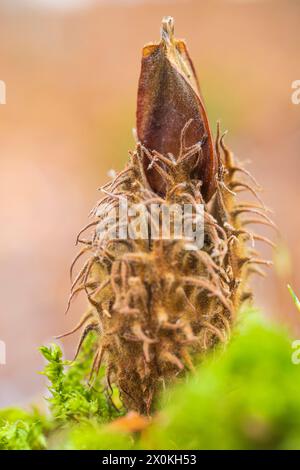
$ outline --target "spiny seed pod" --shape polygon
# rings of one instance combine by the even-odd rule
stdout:
[[[77,326],[69,334],[83,328],[78,350],[89,331],[97,331],[99,338],[91,373],[91,380],[98,372],[101,364],[105,363],[108,386],[113,383],[117,384],[125,407],[146,414],[151,413],[155,399],[164,384],[185,373],[186,369],[193,370],[194,359],[221,342],[226,344],[241,303],[251,296],[247,286],[249,275],[254,272],[263,275],[259,265],[269,265],[270,262],[260,259],[253,249],[254,242],[258,240],[274,245],[271,241],[249,230],[248,225],[254,223],[273,225],[258,194],[257,184],[246,170],[236,162],[234,156],[226,146],[218,128],[216,142],[214,146],[195,71],[184,42],[174,39],[172,17],[163,19],[161,43],[144,46],[138,94],[137,119],[137,144],[125,169],[102,188],[105,197],[99,201],[92,213],[93,220],[80,233],[77,241],[84,246],[72,264],[71,273],[76,262],[82,255],[86,256],[85,263],[73,282],[69,304],[77,292],[85,291],[90,307]],[[131,215],[131,234],[126,233],[128,220],[118,210],[122,201],[146,208],[146,227],[158,223],[150,209],[153,204],[159,207],[191,205],[195,212],[184,216],[194,226],[199,215],[199,207],[203,207],[204,227],[203,247],[192,242],[189,237],[176,237],[173,231],[167,239],[159,226],[155,236],[140,237],[136,215]],[[258,202],[241,202],[236,195],[241,191],[249,191]],[[126,237],[115,235],[125,228]],[[81,236],[89,230],[87,239]]]

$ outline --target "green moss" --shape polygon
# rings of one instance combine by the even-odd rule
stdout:
[[[134,448],[134,438],[129,434],[118,432],[108,431],[105,426],[98,426],[94,422],[81,424],[80,425],[72,429],[68,437],[67,448],[73,450],[107,450],[130,449]]]
[[[103,381],[103,369],[91,387],[87,383],[87,379],[90,369],[90,352],[93,348],[96,338],[91,333],[86,340],[77,360],[73,363],[63,360],[61,348],[55,344],[48,347],[44,346],[39,349],[47,362],[42,373],[49,379],[48,389],[50,395],[47,399],[50,411],[50,415],[42,415],[35,409],[31,412],[26,412],[18,408],[9,408],[0,410],[0,449],[15,449],[19,450],[36,449],[43,449],[53,445],[51,437],[61,435],[62,431],[67,435],[66,429],[72,429],[74,423],[83,423],[88,421],[92,418],[97,424],[107,422],[122,414],[122,410],[118,411],[114,406],[104,390]],[[116,402],[118,398],[116,391],[114,391]]]
[[[300,368],[291,362],[292,349],[290,339],[285,331],[266,322],[252,311],[236,330],[228,347],[214,352],[198,368],[194,376],[187,377],[185,382],[167,391],[161,399],[160,410],[150,426],[141,435],[112,431],[108,423],[123,412],[115,410],[105,393],[103,385],[103,370],[92,388],[85,381],[91,366],[85,352],[93,347],[94,337],[90,335],[79,358],[73,365],[63,360],[60,348],[55,345],[41,350],[47,362],[44,372],[50,382],[50,415],[46,417],[34,410],[30,413],[14,408],[0,411],[0,449],[130,449],[134,448],[157,449],[300,449]]]
[[[84,419],[95,418],[100,422],[105,422],[120,414],[114,407],[112,403],[104,389],[103,378],[104,380],[104,371],[102,367],[98,376],[91,386],[87,382],[91,368],[90,358],[92,357],[91,352],[94,347],[96,339],[94,335],[90,334],[87,338],[75,364],[68,361],[63,361],[60,347],[55,344],[49,347],[42,346],[40,350],[44,357],[48,362],[43,372],[50,382],[49,389],[51,396],[48,400],[50,404],[50,410],[53,418],[63,423],[71,419],[76,421]]]
[[[32,449],[37,450],[46,448],[46,443],[45,434],[49,428],[49,424],[46,418],[35,409],[30,413],[17,408],[8,408],[0,411],[0,450],[27,450]]]
[[[297,309],[298,309],[299,312],[300,310],[300,302],[298,298],[293,290],[289,284],[288,286],[287,286],[291,296]]]
[[[185,384],[168,394],[161,418],[148,431],[142,442],[144,447],[180,449],[263,449],[300,448],[300,369],[293,365],[291,359],[291,344],[286,333],[273,326],[263,323],[254,315],[245,322],[236,333],[228,349],[209,359],[199,369],[196,375]]]

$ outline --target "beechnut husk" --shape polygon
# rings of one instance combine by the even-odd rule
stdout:
[[[257,240],[273,245],[270,240],[248,229],[250,224],[274,225],[258,193],[260,188],[249,173],[235,158],[226,145],[218,125],[216,140],[214,144],[195,70],[184,41],[175,39],[173,19],[167,16],[162,23],[160,43],[146,45],[143,49],[137,101],[136,145],[125,168],[108,183],[102,187],[103,197],[92,212],[92,221],[79,233],[77,242],[83,247],[71,266],[71,276],[78,259],[84,257],[84,263],[73,281],[69,303],[78,292],[85,291],[90,307],[70,334],[82,328],[78,351],[88,333],[92,330],[98,334],[98,343],[90,355],[94,356],[90,380],[97,375],[101,364],[105,364],[108,389],[114,384],[118,387],[124,407],[145,414],[151,413],[157,396],[165,384],[193,369],[195,360],[219,343],[227,343],[241,304],[252,296],[247,286],[251,273],[265,274],[260,267],[271,263],[260,258],[253,246]],[[126,200],[127,205],[144,206],[147,226],[154,225],[154,216],[151,207],[192,207],[193,211],[182,216],[193,226],[201,212],[203,223],[203,240],[200,246],[184,236],[178,238],[171,229],[169,237],[164,237],[161,228],[157,226],[156,236],[138,237],[139,225],[131,215],[131,233],[122,237],[115,235],[129,223],[117,212],[121,202]],[[249,192],[252,202],[245,202],[237,196]]]

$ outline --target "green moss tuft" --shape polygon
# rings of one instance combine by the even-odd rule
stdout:
[[[51,395],[48,399],[53,419],[63,422],[70,420],[80,420],[93,418],[100,422],[106,422],[120,415],[121,411],[117,411],[109,394],[104,387],[104,370],[102,369],[93,384],[89,384],[87,379],[91,370],[90,357],[90,352],[95,346],[96,339],[94,334],[90,334],[86,339],[76,362],[73,364],[69,361],[62,360],[62,352],[59,346],[55,344],[49,347],[44,346],[40,348],[41,353],[48,362],[43,372],[50,382],[48,389]]]
[[[185,384],[171,392],[165,399],[164,409],[160,418],[147,432],[140,445],[150,448],[193,449],[285,449],[300,448],[300,369],[293,365],[291,359],[292,350],[289,338],[285,332],[260,320],[254,315],[240,326],[226,352],[219,352],[217,356],[212,356],[200,367],[195,376]]]
[[[34,409],[31,413],[15,408],[0,410],[0,449],[140,449],[300,449],[300,368],[292,363],[291,358],[293,351],[289,337],[285,331],[262,320],[258,314],[247,312],[246,317],[234,331],[233,336],[226,350],[220,347],[210,354],[197,369],[194,375],[187,376],[183,383],[165,391],[160,398],[159,411],[153,418],[152,423],[139,433],[126,432],[126,428],[110,424],[114,419],[122,414],[113,408],[104,390],[103,383],[104,370],[99,376],[93,387],[89,388],[85,380],[90,369],[89,355],[83,351],[92,347],[96,337],[90,334],[77,361],[73,365],[63,360],[59,346],[54,345],[49,348],[42,348],[42,352],[47,361],[44,373],[50,381],[50,414],[45,416]]]

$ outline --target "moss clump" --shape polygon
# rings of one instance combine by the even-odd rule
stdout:
[[[118,391],[114,389],[109,397],[104,390],[104,370],[101,371],[92,387],[87,383],[87,376],[91,366],[91,359],[90,352],[95,346],[95,335],[89,334],[76,361],[72,363],[63,359],[62,351],[58,345],[54,344],[48,347],[44,346],[39,349],[47,362],[42,373],[49,379],[48,389],[49,395],[46,399],[49,405],[50,414],[44,414],[34,408],[30,413],[18,408],[9,408],[0,410],[0,450],[26,450],[31,449],[36,450],[56,447],[64,440],[66,435],[75,424],[94,423],[94,427],[109,422],[124,413],[118,397]]]
[[[156,423],[148,429],[141,443],[148,448],[197,449],[287,449],[300,448],[300,369],[292,364],[291,357],[292,352],[291,343],[286,333],[253,317],[247,320],[236,333],[227,351],[210,358],[199,369],[196,375],[189,382],[170,393],[165,402],[165,406]]]
[[[8,408],[0,411],[0,450],[39,450],[46,449],[46,441],[45,434],[50,428],[47,418],[41,414],[36,410],[30,413],[17,408]]]
[[[117,416],[121,413],[115,406],[111,396],[104,393],[104,369],[101,370],[95,382],[90,386],[87,379],[91,366],[91,358],[90,353],[96,346],[96,340],[95,335],[91,334],[86,340],[80,353],[78,359],[74,365],[69,361],[62,360],[62,352],[59,346],[55,344],[49,347],[41,347],[40,350],[42,354],[47,361],[43,374],[49,379],[50,383],[49,388],[50,396],[48,400],[50,404],[50,410],[55,421],[64,423],[69,420],[78,420],[94,418],[99,422],[105,422]],[[115,398],[117,402],[117,396]]]
[[[62,366],[65,378],[61,381],[62,373],[52,375],[50,389],[52,394],[49,417],[35,411],[30,413],[17,409],[9,409],[0,411],[0,449],[207,449],[300,449],[300,369],[291,362],[292,349],[290,340],[286,332],[261,320],[256,314],[248,312],[245,319],[234,333],[226,350],[220,348],[211,353],[196,370],[195,374],[186,377],[185,382],[165,391],[159,401],[159,410],[148,426],[141,427],[139,432],[133,432],[131,426],[118,426],[120,414],[110,408],[103,391],[96,391],[102,398],[97,407],[98,413],[94,413],[96,398],[83,379],[82,373],[90,367],[90,356],[82,357],[71,367]],[[82,379],[74,384],[76,400],[69,387],[71,380],[68,376],[70,371]],[[51,366],[61,363],[61,353],[56,353],[55,361],[52,353],[49,357]],[[91,346],[94,338],[87,338],[87,347]]]

